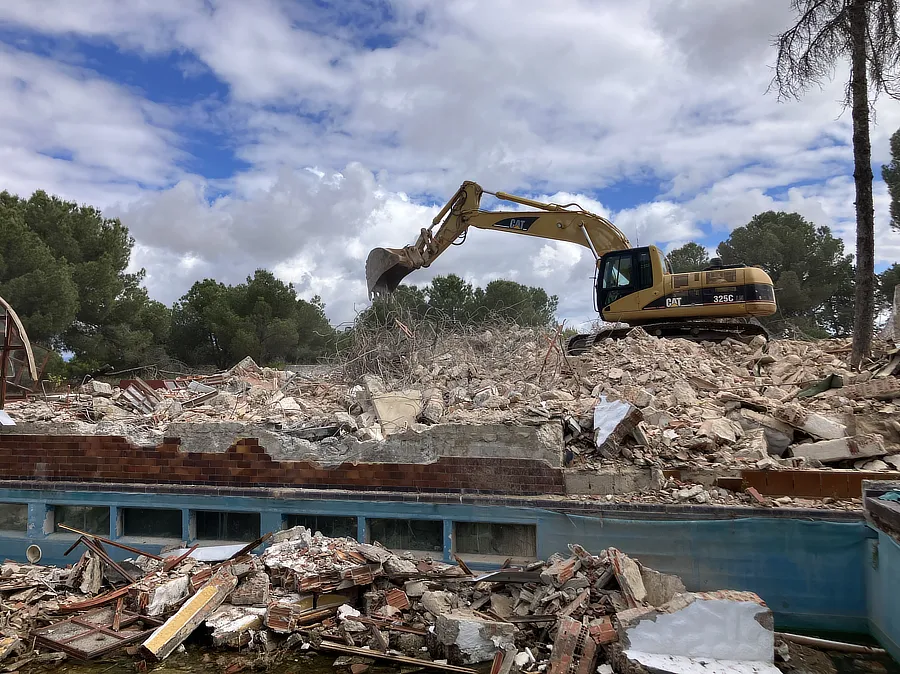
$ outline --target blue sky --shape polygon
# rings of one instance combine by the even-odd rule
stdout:
[[[150,294],[168,304],[205,276],[235,283],[262,266],[295,283],[304,296],[321,295],[334,322],[346,321],[367,304],[362,267],[370,247],[408,244],[463,180],[475,180],[486,188],[581,205],[611,218],[636,243],[655,243],[667,250],[694,239],[711,248],[763,209],[798,211],[817,224],[829,225],[853,250],[854,228],[849,113],[841,114],[843,63],[835,79],[796,102],[779,103],[767,89],[774,55],[769,40],[792,19],[788,0],[690,0],[581,1],[353,0],[343,3],[279,0],[44,1],[0,5],[0,183],[23,196],[40,187],[122,218],[136,239],[133,266],[146,268]],[[500,276],[543,287],[560,296],[560,316],[574,322],[591,320],[591,255],[578,246],[473,231],[469,240],[408,280],[424,283],[435,274],[455,272],[480,285]],[[878,267],[900,260],[900,237],[889,230],[887,190],[875,181]],[[882,97],[872,135],[875,174],[888,159],[888,138],[900,125],[900,104]]]

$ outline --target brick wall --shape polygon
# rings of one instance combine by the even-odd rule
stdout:
[[[803,470],[762,470],[748,469],[740,471],[740,477],[720,477],[716,479],[717,486],[734,491],[740,491],[749,487],[755,488],[760,494],[768,496],[787,496],[803,498],[860,498],[862,494],[862,481],[867,480],[898,480],[898,472],[868,472],[864,471],[828,469],[820,470],[807,469]],[[663,475],[682,480],[682,472],[678,470],[666,470]]]
[[[540,461],[528,459],[491,459],[444,457],[432,464],[343,464],[335,468],[318,468],[307,461],[274,461],[254,439],[240,439],[224,453],[180,452],[178,438],[166,438],[164,443],[154,448],[136,447],[120,436],[97,436],[0,435],[0,479],[41,480],[75,480],[164,484],[202,484],[240,487],[271,486],[435,492],[488,493],[527,495],[564,493],[563,472]]]

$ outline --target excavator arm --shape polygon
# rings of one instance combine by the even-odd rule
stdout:
[[[572,242],[588,247],[597,261],[606,252],[631,248],[629,241],[613,223],[574,204],[563,205],[549,204],[501,192],[487,192],[474,182],[466,181],[435,217],[430,227],[422,229],[415,243],[399,249],[387,248],[375,248],[370,252],[366,262],[366,278],[370,297],[393,292],[404,278],[413,271],[428,266],[451,245],[466,234],[469,227],[519,234],[547,239]],[[482,193],[491,194],[501,200],[515,203],[537,209],[533,211],[487,211],[479,209]]]

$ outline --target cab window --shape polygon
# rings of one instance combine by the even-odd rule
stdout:
[[[630,252],[629,254],[610,259],[607,263],[604,277],[603,288],[617,288],[631,285],[632,271],[632,258]]]
[[[638,272],[639,276],[638,280],[637,289],[645,289],[653,286],[653,271],[649,252],[645,251],[638,254]]]

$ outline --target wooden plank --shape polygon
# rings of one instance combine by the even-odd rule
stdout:
[[[124,596],[120,596],[117,600],[112,623],[112,631],[118,632],[120,628],[122,613],[124,605]]]
[[[186,552],[179,556],[166,558],[163,568],[163,572],[167,573],[176,567],[188,557],[195,550],[199,547],[199,544],[195,544],[186,551]]]
[[[79,612],[98,607],[111,602],[126,594],[136,583],[131,584],[99,596],[80,602],[72,602],[64,604],[60,604],[57,610],[60,613]]]
[[[354,655],[404,664],[417,666],[428,669],[434,669],[461,674],[478,674],[477,670],[458,666],[433,662],[405,656],[382,653],[374,650],[348,646],[341,644],[326,641],[322,641],[317,648],[341,653],[349,655]]]
[[[159,561],[163,561],[163,557],[114,541],[110,540],[98,535],[88,533],[60,523],[57,527],[89,538],[98,540],[103,543],[140,555]],[[69,552],[76,547],[73,545]]]
[[[135,584],[135,579],[110,557],[106,553],[99,544],[95,544],[87,539],[82,537],[83,544],[100,557],[104,561],[108,564],[130,584]]]
[[[142,644],[141,651],[155,660],[164,660],[216,609],[220,606],[231,591],[236,587],[238,580],[228,569],[224,569],[212,577],[209,582],[199,590],[168,620],[153,632],[149,638]]]
[[[273,532],[269,532],[246,546],[232,555],[228,561],[234,560],[249,553],[261,545],[273,535]]]

